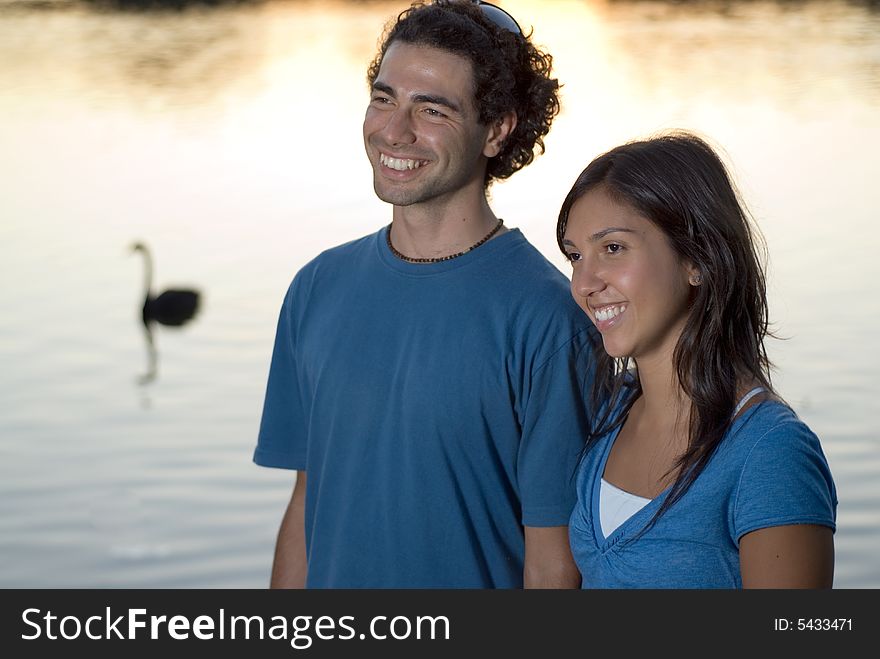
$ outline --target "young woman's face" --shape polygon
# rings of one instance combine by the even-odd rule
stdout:
[[[571,294],[601,333],[606,351],[613,357],[631,357],[638,360],[658,358],[671,360],[673,350],[688,317],[692,286],[688,280],[696,271],[679,258],[660,229],[629,205],[615,200],[601,186],[585,194],[571,207],[563,243],[572,267]]]

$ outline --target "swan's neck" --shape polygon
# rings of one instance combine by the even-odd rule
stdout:
[[[142,252],[144,261],[144,296],[145,298],[149,297],[152,285],[153,268],[151,256],[145,248]]]

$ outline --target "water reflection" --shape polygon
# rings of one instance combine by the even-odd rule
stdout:
[[[16,0],[0,0],[0,258],[15,284],[1,287],[0,356],[0,449],[9,459],[0,460],[0,586],[263,587],[291,477],[254,469],[250,460],[280,300],[295,271],[322,249],[370,233],[388,221],[388,209],[374,197],[360,129],[367,96],[364,72],[385,21],[409,4],[408,0],[279,0],[172,11],[100,11],[67,0],[40,0],[70,9],[10,9]],[[710,137],[730,155],[738,182],[769,243],[774,327],[792,340],[772,344],[782,393],[821,437],[840,490],[837,587],[880,587],[879,451],[872,408],[880,394],[878,320],[880,171],[880,12],[862,2],[808,1],[499,0],[551,53],[563,90],[563,109],[547,139],[547,153],[493,192],[493,206],[561,267],[552,220],[574,177],[594,155],[624,141],[667,128],[690,128]],[[131,320],[147,293],[140,290],[141,263],[126,248],[141,235],[156,252],[157,296],[170,280],[193,283],[212,299],[183,327]],[[834,310],[818,311],[817,300],[834,300]],[[154,385],[133,385],[137,375]]]
[[[248,12],[260,12],[259,3],[227,2],[212,4],[180,2],[180,7],[149,5],[132,12],[126,0],[114,4],[70,2],[42,11],[25,11],[23,3],[14,11],[0,0],[0,79],[19,98],[40,99],[41,106],[55,103],[59,86],[68,96],[81,98],[93,107],[133,107],[148,114],[162,114],[170,110],[188,110],[222,103],[227,97],[249,97],[260,83],[252,78],[266,60],[264,24],[246,25],[240,18]]]
[[[158,356],[153,336],[153,326],[157,324],[170,327],[181,327],[194,319],[199,310],[201,298],[200,291],[193,289],[167,289],[156,295],[153,291],[153,262],[150,250],[143,242],[137,242],[132,247],[132,252],[140,253],[143,257],[144,275],[142,318],[148,357],[148,371],[138,379],[140,384],[148,384],[156,378],[158,371]]]
[[[228,5],[257,5],[263,0],[82,0],[86,5],[101,9],[125,10],[142,12],[151,11],[182,11],[194,7],[214,7]]]

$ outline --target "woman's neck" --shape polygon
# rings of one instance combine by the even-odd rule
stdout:
[[[676,370],[670,355],[651,359],[642,359],[636,360],[637,371],[642,392],[642,400],[643,412],[651,418],[675,415],[681,416],[683,412],[690,409],[690,401],[683,390]]]

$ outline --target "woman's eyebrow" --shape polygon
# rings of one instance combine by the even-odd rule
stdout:
[[[601,239],[607,235],[613,233],[617,232],[632,233],[639,233],[633,229],[618,227],[609,227],[599,231],[595,233],[590,236],[590,242],[595,242]]]

